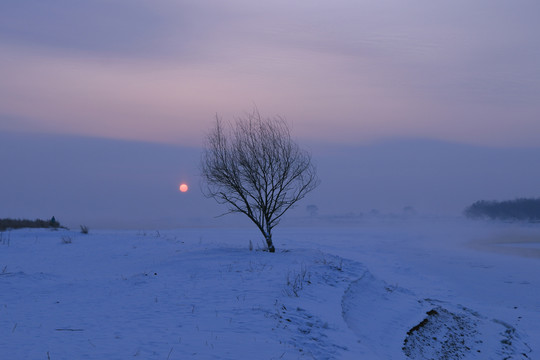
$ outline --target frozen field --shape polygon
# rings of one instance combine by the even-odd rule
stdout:
[[[278,228],[275,235],[277,253],[257,251],[261,236],[253,229],[183,229],[171,231],[100,231],[92,229],[87,236],[76,231],[18,230],[0,233],[0,359],[298,359],[540,359],[540,226],[476,222],[457,220],[371,220],[353,226]],[[250,239],[255,250],[248,250]]]

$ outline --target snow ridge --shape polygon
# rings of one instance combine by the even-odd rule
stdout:
[[[389,286],[383,281],[377,279],[366,270],[360,278],[352,282],[344,294],[342,302],[343,317],[351,329],[365,346],[365,352],[369,358],[386,359],[397,359],[401,358],[420,359],[530,359],[531,348],[523,339],[523,335],[514,327],[496,318],[491,320],[475,311],[466,307],[432,299],[419,299],[411,292],[397,286]]]

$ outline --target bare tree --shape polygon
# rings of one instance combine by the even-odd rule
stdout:
[[[269,252],[276,252],[272,240],[272,230],[280,221],[284,213],[320,183],[309,153],[301,149],[291,138],[290,130],[282,117],[262,118],[258,111],[251,113],[226,127],[217,115],[215,126],[208,135],[201,162],[201,173],[206,185],[203,190],[206,196],[214,198],[217,202],[228,206],[228,211],[224,214],[235,213],[245,214],[258,228],[265,238]]]

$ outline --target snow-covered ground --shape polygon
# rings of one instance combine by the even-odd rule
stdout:
[[[385,220],[365,220],[353,226],[305,226],[301,228],[283,227],[275,232],[276,254],[257,251],[261,238],[254,229],[183,229],[172,231],[100,231],[91,229],[88,235],[66,230],[15,230],[0,234],[0,359],[298,359],[539,359],[540,350],[540,226],[433,219]],[[255,250],[248,250],[250,239]]]

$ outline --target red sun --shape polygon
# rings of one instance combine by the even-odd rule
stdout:
[[[180,193],[181,192],[187,192],[189,188],[187,184],[183,183],[179,186]]]

